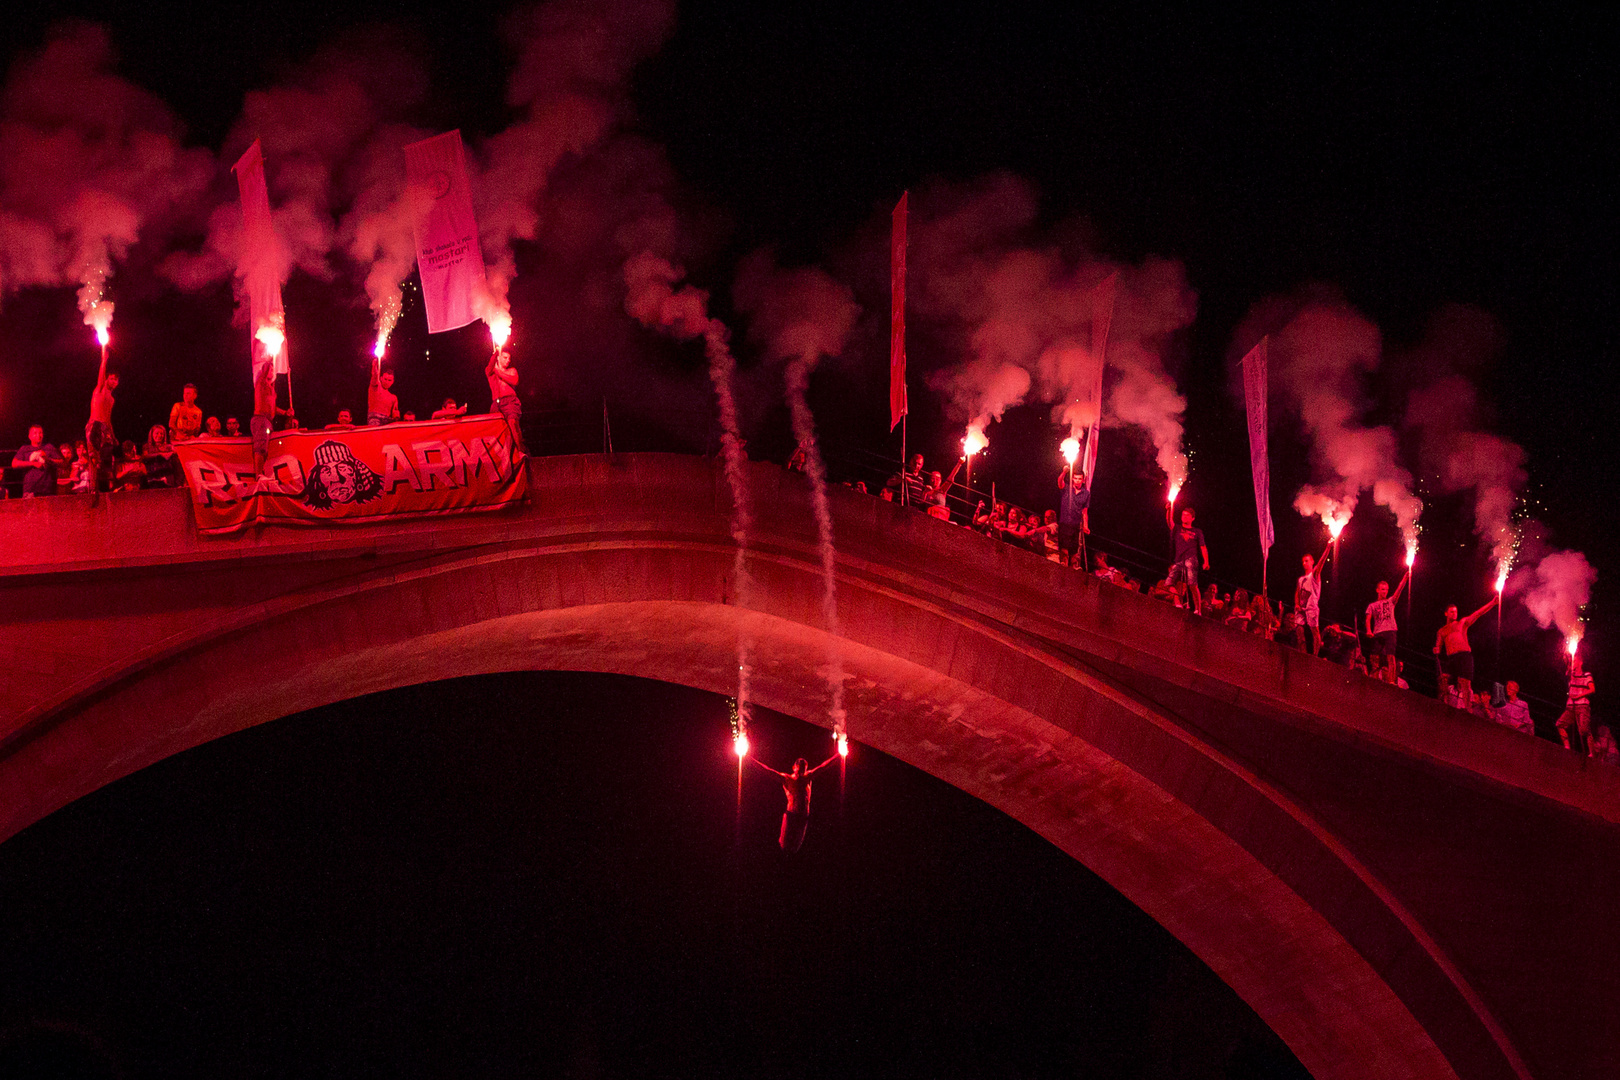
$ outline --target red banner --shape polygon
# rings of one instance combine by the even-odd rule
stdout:
[[[1253,485],[1263,562],[1269,557],[1269,551],[1274,542],[1274,527],[1269,504],[1268,408],[1268,337],[1263,337],[1242,360]]]
[[[905,302],[908,193],[904,193],[892,214],[891,257],[891,355],[890,388],[891,432],[908,410],[906,378],[905,325]]]
[[[200,438],[175,444],[191,494],[198,531],[205,534],[231,533],[251,524],[312,524],[373,522],[384,519],[492,510],[521,501],[527,497],[527,470],[512,466],[510,431],[501,416],[487,415],[448,421],[428,421],[335,430],[281,432],[270,437],[264,477],[255,477],[251,441],[245,438]]]

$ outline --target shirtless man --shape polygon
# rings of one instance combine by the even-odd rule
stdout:
[[[367,426],[378,426],[400,419],[399,399],[390,391],[394,381],[394,374],[392,370],[382,370],[380,358],[373,357],[371,364],[371,375],[368,389]]]
[[[1322,574],[1333,546],[1330,540],[1320,558],[1314,558],[1307,553],[1302,558],[1303,573],[1296,582],[1295,605],[1301,623],[1308,631],[1309,638],[1308,651],[1315,655],[1321,655],[1323,643],[1320,627],[1320,599],[1322,584]]]
[[[171,442],[185,441],[197,437],[203,426],[203,411],[196,405],[197,389],[194,383],[186,383],[182,391],[182,401],[175,403],[171,408],[168,424],[169,438]]]
[[[1438,630],[1433,652],[1441,661],[1440,689],[1443,701],[1451,680],[1456,680],[1461,700],[1470,701],[1472,696],[1473,658],[1468,638],[1468,629],[1482,616],[1498,603],[1501,594],[1496,594],[1482,607],[1467,617],[1459,619],[1456,605],[1448,606],[1445,612],[1445,624]]]
[[[521,432],[521,404],[516,391],[519,379],[518,373],[512,368],[510,355],[504,348],[495,352],[486,366],[485,373],[492,397],[492,409],[502,415],[506,422],[513,447],[512,460],[514,466],[522,462],[527,456]]]
[[[781,777],[786,800],[779,838],[779,846],[786,852],[793,853],[798,851],[805,837],[810,809],[812,788],[811,777],[838,759],[836,753],[814,768],[808,768],[807,758],[796,759],[791,772],[781,772],[766,765],[757,758],[750,758],[761,767]]]
[[[250,426],[255,472],[256,476],[263,476],[268,447],[268,440],[276,417],[281,416],[292,418],[294,414],[292,409],[281,409],[277,404],[274,365],[267,361],[256,366],[254,385],[254,413],[250,421]]]
[[[86,427],[86,444],[90,454],[94,476],[94,490],[101,492],[109,490],[114,456],[118,446],[112,423],[112,414],[115,403],[114,393],[119,383],[118,375],[107,371],[107,354],[104,348],[96,387],[92,395],[89,421]]]

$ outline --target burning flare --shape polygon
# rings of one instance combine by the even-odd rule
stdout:
[[[1075,465],[1079,454],[1079,441],[1072,436],[1063,440],[1060,446],[1062,456],[1071,468]]]
[[[100,346],[104,349],[110,344],[110,332],[106,325],[95,327],[95,336]]]
[[[840,733],[835,736],[837,747],[837,752],[840,757],[847,757],[849,753],[849,748],[847,735]]]
[[[750,751],[750,744],[748,736],[744,733],[739,733],[734,736],[733,743],[733,751],[740,760],[746,758]]]
[[[1407,544],[1405,563],[1409,571],[1414,567],[1417,548],[1416,542],[1411,542]],[[1502,578],[1505,580],[1505,570]],[[1500,592],[1500,583],[1498,588]]]
[[[981,428],[969,427],[967,433],[962,442],[964,456],[970,458],[987,447],[987,441]]]
[[[1337,541],[1348,522],[1348,516],[1342,517],[1336,515],[1330,516],[1324,515],[1323,519],[1328,528],[1331,538],[1335,541]]]
[[[383,359],[386,351],[387,341],[387,335],[380,333],[373,348],[372,353],[375,358],[379,360]]]
[[[510,338],[512,326],[512,321],[510,315],[503,313],[497,313],[490,316],[487,320],[492,341],[494,348],[498,350],[504,347]]]
[[[1172,480],[1170,484],[1167,495],[1167,502],[1173,505],[1178,497],[1183,485],[1181,481]]]
[[[1495,588],[1499,595],[1502,593],[1509,575],[1511,564],[1504,562],[1499,569],[1496,581]]]
[[[1569,634],[1566,640],[1566,647],[1568,655],[1572,658],[1576,656],[1581,640],[1581,636],[1579,632]]]
[[[259,328],[255,334],[256,339],[264,346],[267,354],[273,357],[279,354],[286,340],[284,332],[275,325],[267,323]]]

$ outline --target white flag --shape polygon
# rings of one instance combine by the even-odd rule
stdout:
[[[407,183],[425,190],[427,211],[415,220],[415,236],[423,297],[429,331],[435,333],[459,328],[476,321],[475,299],[484,289],[486,280],[459,129],[405,147]]]

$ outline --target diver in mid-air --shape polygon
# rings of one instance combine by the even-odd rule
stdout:
[[[807,759],[800,757],[794,762],[791,772],[783,772],[773,769],[756,758],[750,758],[762,768],[781,777],[786,800],[779,838],[779,846],[786,852],[793,853],[799,850],[805,837],[811,804],[812,776],[838,759],[839,755],[835,753],[815,768],[809,768]]]

